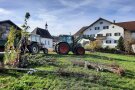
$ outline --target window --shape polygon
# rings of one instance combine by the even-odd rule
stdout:
[[[6,26],[4,25],[2,25],[1,28],[5,30],[6,30]]]
[[[99,27],[95,27],[95,30],[99,30],[101,28]]]
[[[46,44],[46,39],[45,41],[45,46]]]
[[[103,29],[109,29],[109,26],[103,26]]]
[[[48,42],[48,46],[50,44],[49,40]]]
[[[120,36],[122,34],[118,33],[114,33],[114,36]]]
[[[97,34],[97,37],[102,37],[104,35],[102,34]]]
[[[86,36],[89,37],[89,35]]]
[[[10,30],[10,27],[8,26],[6,26],[6,30]]]
[[[95,37],[95,34],[91,34],[90,37]]]
[[[103,22],[100,22],[100,24],[103,24]]]
[[[83,35],[83,37],[86,37],[88,35]]]
[[[118,43],[118,40],[114,40],[114,43]]]
[[[106,43],[109,44],[111,43],[111,40],[106,40]]]
[[[115,28],[115,26],[112,26],[112,28]]]
[[[112,34],[111,33],[107,33],[106,36],[112,36]]]

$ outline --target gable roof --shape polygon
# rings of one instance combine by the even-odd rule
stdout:
[[[108,21],[106,22],[112,23],[112,22],[102,18],[100,18],[93,23],[91,25],[82,27],[79,31],[74,34],[74,36],[76,36],[82,33],[87,29],[96,23],[101,20]]]
[[[102,20],[106,21],[110,23],[114,23],[110,21],[102,18],[99,18],[99,19],[95,21],[95,22],[88,26],[88,28],[92,26],[99,21]]]
[[[10,20],[3,20],[5,21],[0,21],[0,24],[7,23],[11,24],[12,25],[16,28],[18,29],[16,30],[23,30],[14,23]]]
[[[76,36],[84,32],[84,29],[85,31],[88,27],[89,26],[85,26],[83,27],[73,35]]]
[[[95,21],[95,22],[88,26],[82,27],[79,31],[74,34],[74,36],[76,36],[80,34],[90,27],[96,23],[100,20],[103,20],[109,22],[109,23],[117,25],[123,28],[125,29],[123,30],[135,31],[135,21],[131,21],[125,22],[114,23],[108,20],[101,18],[99,18],[99,19]]]
[[[52,39],[53,38],[49,32],[47,32],[49,31],[41,28],[36,27],[38,28],[36,28],[30,33],[39,35],[43,38],[48,38]]]
[[[124,22],[114,23],[117,25],[124,28],[125,30],[134,31],[135,31],[135,21],[127,21],[129,22]]]

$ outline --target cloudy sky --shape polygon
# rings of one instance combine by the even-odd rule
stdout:
[[[116,20],[116,22],[128,21],[132,21],[135,20],[135,1],[133,0],[0,0],[0,21],[9,19],[13,21],[16,24],[20,26],[23,24],[24,20],[24,16],[26,12],[30,12],[31,16],[29,20],[29,26],[31,27],[29,31],[31,31],[35,28],[38,27],[45,28],[45,23],[47,22],[49,26],[49,30],[52,35],[67,34],[69,34],[71,31],[71,34],[73,34],[77,31],[83,26],[89,25],[100,17],[107,19],[111,21]]]

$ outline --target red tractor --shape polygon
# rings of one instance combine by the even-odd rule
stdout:
[[[72,51],[74,54],[79,55],[84,55],[85,53],[85,49],[80,45],[82,44],[79,44],[77,39],[75,40],[73,36],[69,35],[60,35],[59,37],[59,41],[58,42],[55,46],[55,49],[56,53],[64,55],[66,55],[70,52],[68,51]]]

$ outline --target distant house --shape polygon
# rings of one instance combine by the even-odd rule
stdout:
[[[85,31],[88,27],[89,26],[85,26],[83,27],[78,31],[74,34],[75,39],[76,38],[82,35],[83,35],[84,29]]]
[[[53,38],[47,29],[46,27],[46,29],[38,28],[38,27],[34,29],[31,33],[31,34],[40,35],[41,39],[41,42],[44,46],[45,45],[46,48],[51,49],[53,48]]]
[[[124,43],[127,43],[127,46],[124,47],[128,47],[132,45],[129,44],[134,43],[135,37],[135,21],[131,21],[125,22],[116,23],[115,21],[113,22],[110,21],[102,18],[99,18],[99,19],[95,21],[95,22],[88,26],[86,26],[82,28],[76,33],[75,32],[74,37],[78,37],[82,35],[90,37],[98,38],[99,37],[103,37],[102,42],[102,46],[104,47],[108,46],[112,48],[115,48],[117,45],[118,41],[121,36],[124,38]]]
[[[19,27],[10,20],[3,20],[5,21],[0,21],[0,51],[4,51],[4,46],[6,42],[8,33],[9,33],[10,29],[12,26],[17,30],[21,30],[21,28]]]

